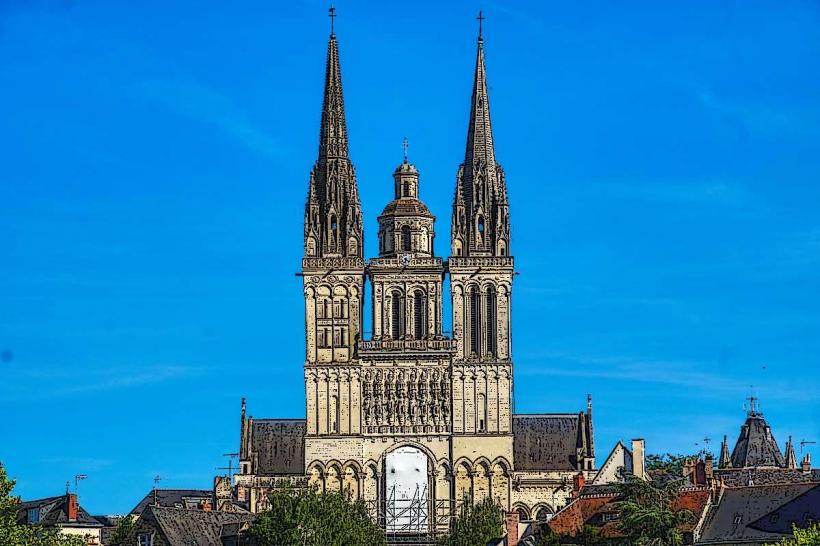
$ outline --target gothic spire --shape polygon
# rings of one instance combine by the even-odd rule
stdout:
[[[339,53],[335,32],[332,27],[328,44],[320,129],[318,158],[311,172],[305,211],[305,257],[352,257],[361,259],[363,255],[363,223],[354,167],[348,156],[348,139],[345,116]],[[335,9],[331,7],[329,13],[332,23],[335,16]]]
[[[348,158],[348,144],[342,87],[341,72],[338,48],[335,32],[332,31],[328,43],[325,80],[320,132],[320,138],[319,159],[336,158]],[[331,7],[331,17],[335,17],[335,10]]]
[[[454,199],[451,232],[452,256],[476,256],[493,257],[509,255],[509,222],[506,184],[503,170],[495,158],[486,72],[482,23],[484,18],[480,12],[476,60],[467,135],[465,157],[458,174]]]
[[[477,160],[489,165],[495,166],[495,161],[487,85],[483,38],[480,31],[478,42],[470,116],[467,138],[467,146],[465,158],[465,165],[471,165]]]
[[[786,461],[786,468],[791,469],[796,469],[797,467],[796,458],[793,443],[792,436],[789,437],[786,447],[785,459]]]
[[[729,454],[728,441],[727,435],[724,436],[721,446],[721,451],[719,459],[718,467],[721,469],[726,468],[731,468],[732,466],[731,458]]]

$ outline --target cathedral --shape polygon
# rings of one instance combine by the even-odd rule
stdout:
[[[266,509],[270,490],[283,484],[339,492],[366,503],[375,519],[390,533],[434,534],[446,528],[461,504],[489,498],[524,520],[547,519],[569,501],[573,490],[595,474],[591,397],[578,413],[514,414],[511,301],[515,274],[506,177],[494,151],[483,37],[479,30],[465,151],[455,179],[448,258],[435,255],[435,218],[422,200],[420,171],[406,159],[393,171],[394,197],[378,217],[378,256],[366,258],[364,223],[355,170],[349,151],[338,41],[334,32],[329,36],[317,159],[309,175],[304,218],[304,252],[301,267],[305,308],[305,419],[256,419],[250,416],[242,399],[239,473],[235,477],[233,497],[253,512]],[[445,335],[442,318],[447,306],[452,314],[452,337]],[[364,336],[363,319],[366,306],[372,314],[372,336]],[[444,282],[449,282],[449,300],[445,306]],[[367,282],[370,302],[363,301]]]

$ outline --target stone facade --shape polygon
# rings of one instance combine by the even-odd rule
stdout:
[[[490,496],[507,510],[516,509],[524,518],[547,517],[569,501],[574,479],[595,474],[591,400],[585,413],[514,416],[511,305],[515,261],[510,253],[510,224],[505,173],[494,157],[483,43],[479,37],[465,157],[458,171],[453,204],[449,260],[434,255],[435,219],[421,199],[419,170],[405,158],[393,174],[394,198],[378,217],[378,256],[365,261],[363,224],[354,168],[349,156],[338,45],[335,35],[330,34],[318,158],[310,174],[306,207],[302,272],[305,307],[305,371],[306,415],[304,420],[253,420],[242,406],[240,468],[235,484],[236,498],[254,512],[265,509],[270,488],[283,481],[347,494],[370,503],[376,515],[390,513],[400,502],[417,502],[430,510],[432,525],[442,525],[462,501],[474,502]],[[444,284],[449,276],[453,333],[443,335]],[[364,292],[368,283],[373,332],[368,340],[363,337]],[[387,516],[383,525],[404,525],[403,516]]]

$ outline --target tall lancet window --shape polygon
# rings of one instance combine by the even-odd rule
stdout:
[[[402,327],[403,323],[403,304],[401,295],[398,291],[392,293],[391,300],[391,335],[392,339],[397,340],[401,338],[403,329]]]
[[[411,251],[411,231],[409,226],[406,225],[401,228],[402,248],[403,251]]]
[[[479,357],[480,353],[479,317],[480,309],[480,292],[474,287],[470,289],[469,298],[470,330],[470,353]]]
[[[414,335],[415,339],[422,339],[424,336],[425,313],[424,302],[424,297],[422,291],[417,291],[414,295]]]
[[[496,292],[493,287],[489,287],[486,294],[486,341],[487,353],[494,356],[496,353],[496,322],[497,318],[496,307]]]

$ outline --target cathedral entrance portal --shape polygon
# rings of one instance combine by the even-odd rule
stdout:
[[[428,529],[428,514],[430,499],[428,484],[428,457],[422,450],[411,446],[403,446],[389,453],[385,459],[385,530],[389,533],[406,533],[413,534],[426,533]]]

